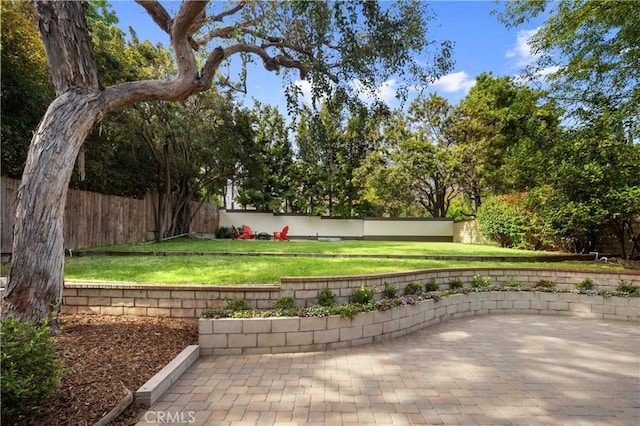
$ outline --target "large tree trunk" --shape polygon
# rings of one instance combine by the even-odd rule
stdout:
[[[265,69],[272,71],[281,66],[300,69],[303,79],[309,69],[303,64],[280,55],[272,59],[262,47],[244,43],[215,48],[209,53],[203,68],[198,67],[192,48],[193,36],[204,22],[207,1],[183,1],[177,14],[172,18],[159,2],[137,0],[160,28],[170,35],[178,72],[174,78],[127,82],[102,89],[99,85],[95,58],[85,17],[87,3],[77,1],[31,0],[35,3],[37,23],[45,48],[50,73],[57,97],[47,111],[32,140],[18,197],[17,213],[13,245],[13,262],[2,304],[2,319],[14,315],[23,320],[41,321],[49,316],[54,305],[60,302],[63,288],[64,245],[63,236],[63,222],[68,184],[78,152],[92,127],[105,113],[143,101],[167,100],[171,101],[183,100],[196,93],[209,89],[221,62],[230,56],[239,53],[258,54],[265,62]],[[245,6],[241,1],[238,5],[218,15],[217,20],[236,13]]]
[[[63,231],[63,221],[68,185],[80,147],[95,123],[101,112],[99,104],[88,95],[68,93],[54,100],[47,111],[33,138],[18,195],[12,254],[13,262],[6,291],[2,303],[2,317],[15,316],[22,320],[40,321],[50,315],[53,309],[61,300],[63,285],[64,246]]]
[[[81,146],[102,111],[97,69],[85,18],[86,4],[79,2],[48,2],[34,1],[38,25],[47,55],[49,69],[57,97],[48,108],[32,139],[18,195],[12,253],[12,265],[7,286],[2,302],[2,318],[14,316],[22,320],[41,321],[49,317],[53,307],[60,303],[62,294],[64,255],[63,220],[68,185],[75,162]]]

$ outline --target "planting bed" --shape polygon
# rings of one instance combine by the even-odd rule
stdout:
[[[343,318],[337,315],[326,317],[251,318],[199,319],[199,342],[201,355],[224,355],[320,351],[362,345],[400,336],[448,319],[491,314],[511,314],[515,313],[532,314],[570,315],[583,317],[631,321],[640,321],[640,297],[610,297],[584,294],[530,291],[481,291],[465,294],[454,294],[446,297],[425,300],[413,305],[406,305],[383,311],[360,312],[353,318]]]
[[[43,406],[33,407],[34,416],[29,419],[22,419],[12,422],[3,418],[2,425],[89,425],[98,421],[115,406],[124,395],[123,385],[134,392],[169,362],[188,345],[197,342],[197,332],[194,326],[170,319],[121,316],[83,315],[61,315],[62,332],[53,338],[57,348],[57,352],[66,371],[58,391]],[[145,408],[141,403],[134,401],[111,425],[133,425]]]

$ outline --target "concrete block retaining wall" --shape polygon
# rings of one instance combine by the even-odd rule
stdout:
[[[250,354],[318,351],[362,345],[400,336],[448,319],[490,314],[524,313],[531,314],[572,315],[583,317],[633,321],[640,321],[640,298],[607,297],[565,293],[500,291],[451,295],[438,300],[427,300],[415,305],[408,305],[385,311],[362,312],[352,319],[337,316],[323,317],[260,318],[244,319],[199,319],[199,342],[202,355]]]
[[[440,290],[447,290],[452,279],[460,279],[466,286],[470,286],[474,275],[488,277],[492,283],[503,283],[513,279],[525,286],[533,287],[540,279],[549,279],[561,288],[575,288],[575,284],[587,278],[591,279],[599,290],[614,290],[622,279],[640,287],[640,271],[607,271],[557,270],[526,268],[462,268],[458,269],[439,269],[345,277],[321,277],[281,278],[281,285],[265,286],[156,285],[127,283],[81,282],[71,281],[64,285],[62,313],[83,313],[109,315],[127,315],[172,317],[194,322],[199,318],[204,310],[225,306],[225,299],[242,299],[247,301],[250,307],[258,309],[272,308],[279,297],[293,296],[298,307],[316,305],[320,290],[330,288],[337,296],[338,302],[347,302],[353,290],[363,285],[376,287],[380,293],[386,284],[397,286],[402,295],[407,284],[416,282],[427,283],[433,280],[440,285]]]
[[[128,315],[158,317],[169,317],[194,322],[199,318],[204,310],[224,307],[227,299],[245,299],[251,307],[258,309],[272,308],[279,296],[280,286],[226,286],[141,284],[69,282],[64,284],[62,312],[72,314],[77,313],[111,315]]]

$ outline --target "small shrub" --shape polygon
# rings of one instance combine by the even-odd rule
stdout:
[[[508,288],[516,287],[520,287],[520,282],[517,281],[512,279],[507,281],[502,285],[505,287],[510,287]]]
[[[340,304],[342,305],[337,305],[330,308],[330,315],[339,315],[343,318],[348,318],[353,319],[358,313],[362,311],[360,307],[356,305],[352,304]]]
[[[332,290],[328,288],[326,288],[320,292],[319,298],[319,302],[317,303],[321,306],[326,307],[336,306],[336,297]]]
[[[375,293],[373,288],[362,285],[361,287],[352,291],[352,295],[351,299],[353,303],[361,304],[365,304],[371,302],[374,298]]]
[[[385,284],[385,289],[384,287],[383,294],[385,298],[392,299],[397,298],[398,294],[398,289],[396,286]]]
[[[291,296],[284,296],[279,298],[276,302],[275,307],[276,310],[288,310],[293,308],[295,303],[294,298]]]
[[[397,298],[390,298],[381,300],[379,309],[380,311],[384,311],[395,308],[396,307],[404,305],[405,303],[408,304],[404,299],[396,297]]]
[[[228,309],[220,308],[214,308],[212,309],[206,310],[202,312],[202,317],[204,318],[211,319],[226,318],[230,317],[230,312]]]
[[[535,287],[540,288],[550,289],[554,287],[555,287],[555,283],[553,281],[545,279],[538,280]]]
[[[235,298],[237,299],[226,299],[226,308],[231,311],[234,312],[249,310],[249,306],[245,300],[239,299]]]
[[[591,290],[593,289],[595,285],[593,281],[592,280],[587,278],[581,281],[576,284],[576,288],[579,290]]]
[[[9,423],[10,419],[29,414],[32,407],[41,404],[47,397],[59,384],[62,373],[62,367],[56,355],[54,343],[49,338],[49,321],[39,326],[26,322],[21,322],[15,318],[8,318],[2,322],[0,343],[1,349],[1,397],[2,405],[1,413],[3,420]]]
[[[472,279],[472,287],[475,288],[485,288],[490,286],[491,282],[490,278],[488,277],[483,277],[479,275],[476,274]]]
[[[417,295],[423,292],[424,291],[424,287],[419,283],[409,283],[405,288],[405,292],[404,290],[405,295],[411,296],[412,295]]]
[[[459,289],[463,287],[463,282],[459,279],[454,279],[449,283],[450,289],[455,290],[455,289]]]
[[[438,291],[439,289],[439,284],[438,284],[434,281],[428,282],[430,283],[425,284],[425,291],[430,292]]]
[[[620,281],[619,285],[617,286],[616,291],[623,293],[635,294],[638,292],[638,288],[630,283],[626,281],[622,280],[624,281]]]
[[[229,239],[233,238],[233,232],[231,228],[232,227],[223,226],[219,228],[218,229],[216,233],[216,238],[221,239]]]

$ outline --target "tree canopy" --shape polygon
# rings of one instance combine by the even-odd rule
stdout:
[[[65,202],[74,162],[95,125],[110,112],[144,101],[182,101],[219,83],[233,83],[219,74],[221,63],[238,57],[242,63],[257,58],[267,71],[281,71],[291,79],[289,69],[297,72],[297,78],[311,80],[315,98],[326,92],[347,93],[356,79],[363,88],[371,90],[391,76],[398,76],[404,83],[400,93],[407,93],[410,87],[421,87],[447,72],[451,66],[451,43],[438,43],[428,38],[428,25],[433,19],[425,3],[415,0],[399,1],[389,5],[366,1],[261,2],[243,1],[233,2],[183,1],[173,17],[159,1],[141,0],[137,2],[170,37],[175,71],[167,78],[134,76],[131,81],[110,81],[99,66],[103,54],[93,46],[86,16],[89,10],[86,3],[37,0],[34,4],[37,25],[43,42],[56,98],[50,104],[31,141],[17,203],[17,218],[14,230],[12,267],[2,304],[2,317],[15,316],[24,320],[40,321],[49,316],[52,307],[60,300],[63,286],[64,244],[62,228]],[[297,85],[289,85],[291,98],[295,94]]]
[[[561,0],[554,2],[535,0],[515,0],[504,3],[504,11],[497,16],[508,27],[516,27],[546,12],[548,17],[531,40],[534,53],[539,54],[539,59],[530,71],[534,75],[546,75],[552,84],[554,95],[574,109],[580,110],[605,107],[613,113],[618,122],[624,123],[630,137],[637,140],[640,129],[640,34],[640,10],[634,1]]]
[[[0,5],[0,12],[2,16],[0,54],[1,52],[2,76],[0,82],[2,119],[0,125],[2,138],[1,167],[3,175],[15,178],[20,178],[34,129],[54,96],[53,90],[48,73],[44,47],[33,22],[33,11],[31,3],[14,1],[2,1]]]

